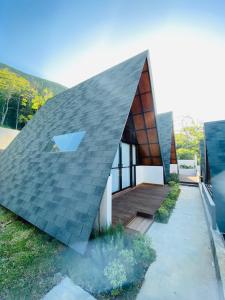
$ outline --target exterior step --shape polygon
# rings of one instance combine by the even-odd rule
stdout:
[[[137,215],[137,216],[132,219],[126,226],[127,229],[138,232],[143,233],[145,233],[149,228],[153,222],[153,218],[148,218],[140,216]]]

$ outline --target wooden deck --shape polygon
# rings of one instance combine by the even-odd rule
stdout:
[[[165,198],[169,191],[169,186],[162,186],[147,184],[141,184],[134,188],[133,189],[116,194],[113,196],[112,205],[112,217],[113,225],[118,223],[122,223],[125,227],[128,223],[132,224],[132,219],[134,219],[137,215],[142,216],[144,214],[151,219],[158,208],[159,208],[161,203]]]

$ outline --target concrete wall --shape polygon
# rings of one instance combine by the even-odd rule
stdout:
[[[176,173],[177,175],[178,171],[178,165],[176,164],[170,164],[170,173]]]
[[[180,166],[181,165],[192,166],[194,169],[196,166],[196,161],[194,160],[178,160],[178,165]]]
[[[191,176],[197,176],[197,169],[194,168],[190,169],[185,169],[181,168],[179,169],[179,173],[180,175]]]
[[[94,228],[97,230],[101,230],[102,228],[106,228],[110,226],[112,222],[112,179],[111,174],[108,178],[108,180],[105,189],[101,202],[99,212],[96,218]]]
[[[199,186],[201,194],[204,199],[202,200],[204,200],[207,207],[207,210],[210,216],[210,224],[211,226],[214,230],[217,229],[216,218],[216,209],[215,204],[206,187],[204,183],[200,183]]]
[[[0,128],[0,150],[3,150],[7,148],[7,147],[13,140],[15,138],[19,132],[20,131],[12,129],[1,127]]]
[[[164,183],[164,176],[163,167],[161,166],[137,166],[136,169],[136,184],[147,183],[158,184],[163,185]]]
[[[197,176],[197,161],[195,160],[178,160],[179,172],[180,175],[191,176]],[[182,168],[179,166],[184,165],[191,167],[193,168],[188,169]]]

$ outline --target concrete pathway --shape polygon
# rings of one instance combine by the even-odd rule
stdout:
[[[157,253],[157,258],[156,262],[152,264],[146,274],[146,279],[136,300],[219,300],[218,289],[213,260],[201,196],[198,188],[194,187],[183,187],[175,209],[170,219],[168,224],[164,224],[154,223],[151,227],[147,234],[151,237],[153,246]]]

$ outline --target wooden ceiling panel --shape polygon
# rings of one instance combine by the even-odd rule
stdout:
[[[132,104],[131,111],[133,114],[142,113],[142,108],[139,96],[135,96],[134,100]]]
[[[144,157],[142,160],[142,164],[145,165],[153,165],[153,162],[151,158],[149,157]]]
[[[173,134],[172,132],[171,147],[170,163],[173,164],[177,164],[177,160],[176,149],[175,138],[174,133],[174,129],[172,129]]]
[[[145,114],[144,112],[145,124],[146,122],[146,127],[152,129],[150,128],[154,128],[156,124],[155,123],[155,112],[146,112]]]
[[[159,144],[150,144],[150,151],[151,155],[155,157],[155,156],[160,157],[160,149]]]
[[[150,143],[158,143],[158,139],[157,130],[156,128],[152,129],[148,129],[147,131],[148,139]]]
[[[139,83],[137,89],[131,109],[131,115],[133,122],[135,131],[136,139],[138,146],[139,152],[138,150],[139,155],[138,159],[140,164],[149,165],[162,165],[161,153],[159,143],[158,134],[156,126],[156,120],[154,104],[151,91],[151,86],[148,65],[147,60],[146,60]]]
[[[144,157],[149,157],[150,156],[149,145],[139,145],[139,151],[141,156]]]
[[[145,130],[138,130],[140,131],[136,131],[136,133],[138,144],[147,144],[148,142],[147,135]]]
[[[145,127],[144,119],[142,114],[137,114],[139,115],[134,115],[133,118],[136,131],[137,130],[142,129],[146,128]]]
[[[147,73],[146,71],[142,73],[140,82],[139,83],[139,90],[140,94],[148,92],[150,92],[150,85],[148,71]]]
[[[160,157],[158,158],[154,157],[153,159],[152,157],[152,161],[154,165],[158,166],[162,165],[162,162]]]
[[[145,94],[141,95],[141,99],[144,113],[146,111],[152,111],[154,110],[152,98],[150,93]]]
[[[146,61],[143,68],[143,72],[146,71],[148,71],[148,66],[147,61]]]

